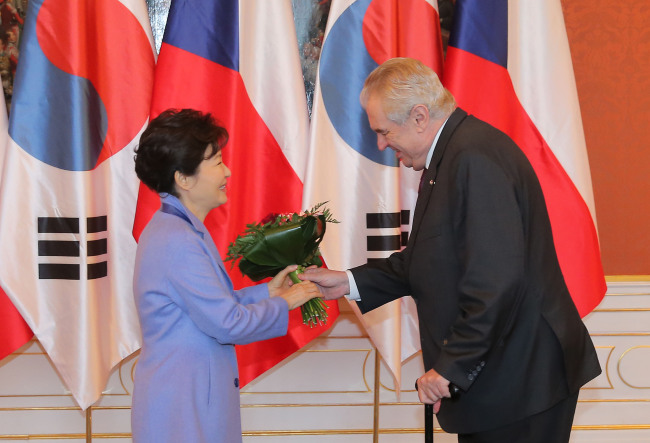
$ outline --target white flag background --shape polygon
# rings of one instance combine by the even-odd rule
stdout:
[[[508,70],[516,93],[524,108],[564,169],[570,177],[587,205],[596,225],[596,220],[593,190],[582,121],[569,44],[565,27],[561,2],[556,0],[544,2],[509,2],[508,41]],[[538,75],[544,71],[549,75]]]
[[[418,58],[440,73],[442,54],[437,1],[403,0],[399,2],[372,2],[368,0],[332,0],[320,61],[312,115],[309,158],[304,190],[303,207],[309,207],[318,202],[329,201],[328,206],[340,224],[330,226],[321,247],[328,268],[341,270],[360,265],[374,258],[384,258],[403,247],[410,228],[421,173],[401,166],[390,149],[382,153],[377,148],[376,134],[369,127],[366,115],[359,103],[359,95],[366,77],[378,65],[389,58],[399,56]],[[404,297],[362,316],[355,303],[351,304],[396,380],[398,394],[401,378],[401,363],[420,349],[418,323],[415,305],[412,298]]]

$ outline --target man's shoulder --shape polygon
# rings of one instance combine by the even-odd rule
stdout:
[[[484,136],[488,134],[494,137],[505,137],[509,138],[507,134],[502,131],[488,122],[472,114],[467,114],[465,118],[459,123],[458,127],[460,130],[469,132],[477,135]]]
[[[469,114],[458,126],[449,139],[447,149],[448,153],[447,160],[458,167],[463,164],[481,164],[485,162],[519,170],[524,169],[532,169],[529,161],[523,151],[510,136],[487,122]]]
[[[453,132],[450,141],[461,144],[464,147],[470,149],[473,147],[478,148],[493,144],[517,146],[510,136],[490,123],[472,114],[468,114],[453,128]]]

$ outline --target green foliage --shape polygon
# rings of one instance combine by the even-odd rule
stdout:
[[[240,271],[246,276],[255,281],[274,276],[288,265],[297,264],[302,268],[314,265],[319,267],[323,265],[320,255],[319,245],[324,236],[327,223],[339,223],[325,206],[325,201],[300,214],[271,214],[258,223],[247,224],[245,229],[228,248],[228,252],[225,261],[231,261],[233,266],[238,260]],[[311,326],[326,322],[327,314],[325,310],[326,306],[321,299],[313,299],[302,306],[303,322]],[[300,280],[293,276],[295,282]]]
[[[292,257],[296,260],[285,264],[313,265],[322,266],[318,245],[324,234],[326,223],[339,223],[332,215],[329,209],[323,206],[328,202],[322,202],[300,214],[296,213],[288,214],[271,214],[260,222],[247,224],[245,230],[229,246],[225,261],[231,261],[233,267],[240,258],[254,263],[270,265],[269,260],[264,258],[266,252],[275,256],[278,261],[285,262]],[[302,254],[296,252],[296,248],[302,246]],[[295,233],[295,229],[300,229],[300,236]],[[269,237],[273,239],[272,243],[267,245]],[[270,247],[278,248],[274,251],[269,251]],[[318,230],[322,225],[320,236]],[[244,275],[250,276],[243,270]],[[304,243],[300,244],[300,237]],[[248,265],[243,266],[248,269]],[[240,270],[242,266],[240,261]]]

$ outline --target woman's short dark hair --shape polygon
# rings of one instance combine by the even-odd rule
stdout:
[[[139,145],[136,149],[135,162],[135,170],[138,177],[144,184],[157,193],[165,193],[177,196],[174,175],[177,170],[187,176],[193,176],[196,172],[200,163],[205,159],[210,158],[217,154],[228,141],[228,134],[225,128],[218,125],[210,113],[204,113],[191,109],[168,109],[152,120],[140,137]],[[207,147],[212,146],[211,152],[206,152]]]

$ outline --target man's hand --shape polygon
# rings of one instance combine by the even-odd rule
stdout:
[[[418,393],[419,399],[422,403],[434,405],[434,413],[438,412],[440,408],[440,402],[443,397],[450,398],[451,394],[449,388],[450,382],[435,371],[432,368],[417,380]]]
[[[317,284],[325,300],[337,299],[349,293],[350,291],[348,277],[344,271],[337,271],[321,268],[310,267],[305,270],[304,273],[298,275],[299,279],[311,281]]]

